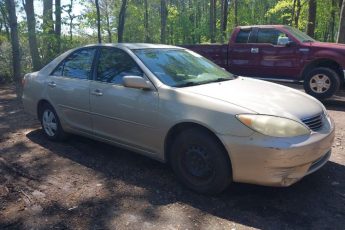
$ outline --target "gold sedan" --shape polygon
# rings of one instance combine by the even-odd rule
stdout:
[[[126,148],[170,164],[178,177],[186,186],[200,193],[220,193],[233,181],[273,186],[288,186],[320,168],[329,160],[334,134],[334,124],[321,103],[308,95],[280,85],[233,75],[199,55],[186,49],[173,46],[145,44],[108,44],[106,45],[91,45],[71,50],[58,57],[38,72],[27,74],[24,80],[23,102],[26,111],[39,117],[46,137],[54,141],[66,139],[69,133],[74,133]]]

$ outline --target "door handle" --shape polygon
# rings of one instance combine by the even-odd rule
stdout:
[[[91,94],[97,96],[102,96],[103,94],[100,89],[97,89],[93,91],[92,90]]]
[[[251,48],[251,53],[259,53],[259,48]]]
[[[48,83],[48,87],[49,86],[53,88],[56,87],[56,83],[53,81],[52,81]]]

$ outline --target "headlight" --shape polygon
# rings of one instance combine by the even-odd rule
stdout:
[[[278,117],[267,115],[243,114],[241,115],[237,115],[237,117],[243,124],[256,131],[265,135],[276,137],[292,137],[305,135],[310,134],[310,130],[302,124],[296,121],[286,118]]]

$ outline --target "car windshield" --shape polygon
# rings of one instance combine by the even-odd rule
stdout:
[[[180,49],[173,49],[154,48],[150,49],[138,49],[133,51],[141,60],[157,77],[160,81],[167,85],[174,87],[185,87],[229,80],[234,79],[234,75],[224,70],[215,64],[200,55],[188,50]]]
[[[301,42],[315,42],[316,40],[304,33],[295,28],[288,26],[286,26],[285,29],[287,29],[295,38]]]

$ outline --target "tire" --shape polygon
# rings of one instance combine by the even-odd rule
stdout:
[[[324,99],[328,98],[334,95],[335,92],[339,89],[340,83],[340,79],[338,74],[333,70],[329,68],[323,67],[319,67],[312,70],[305,76],[304,81],[304,86],[305,92],[314,97],[321,100]]]
[[[204,130],[201,129],[191,128],[180,133],[174,141],[170,153],[170,162],[173,170],[181,182],[187,187],[199,193],[206,194],[217,194],[225,190],[232,181],[232,172],[230,160],[227,153],[215,137]]]
[[[66,139],[67,135],[64,131],[62,127],[59,119],[57,114],[54,109],[50,104],[46,103],[44,104],[43,104],[39,110],[40,112],[39,116],[42,128],[45,135],[49,140],[56,141],[62,141]]]

